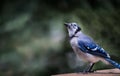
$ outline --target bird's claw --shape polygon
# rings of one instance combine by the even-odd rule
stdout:
[[[89,73],[94,73],[94,71],[83,71],[82,73],[84,74]]]

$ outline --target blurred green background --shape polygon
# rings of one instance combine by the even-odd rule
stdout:
[[[67,29],[62,25],[66,22],[77,22],[81,27],[83,32],[89,35],[100,45],[110,53],[113,59],[120,63],[120,0],[1,0],[0,3],[0,76],[48,76],[56,74],[74,72],[82,70],[85,68],[86,64],[76,57],[69,44],[68,39]],[[108,66],[100,62],[95,65],[94,70],[99,69],[113,68],[112,66]]]

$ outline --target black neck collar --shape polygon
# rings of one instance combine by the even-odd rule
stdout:
[[[75,37],[79,37],[78,36],[72,35],[73,36],[69,37],[70,40]]]
[[[69,37],[70,40],[75,37],[79,37],[78,36],[74,36],[82,29],[78,28],[73,35]]]

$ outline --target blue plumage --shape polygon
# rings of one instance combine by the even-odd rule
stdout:
[[[90,42],[89,38],[89,36],[87,40],[89,41],[83,40],[85,39],[81,40],[78,40],[78,45],[80,50],[84,52],[89,53],[93,55],[105,58],[110,58],[108,53],[102,48],[91,40]]]
[[[103,61],[104,63],[104,61],[111,64],[115,67],[119,69],[120,69],[120,64],[116,63],[115,61],[111,60],[109,54],[101,47],[93,41],[93,39],[86,35],[81,32],[81,28],[75,23],[65,23],[66,28],[67,27],[69,35],[70,41],[70,43],[73,49],[78,56],[84,59],[90,63],[89,65],[89,69],[88,67],[87,72],[90,72],[94,64],[95,63],[99,61]]]
[[[105,58],[105,60],[109,62],[111,64],[116,68],[120,69],[120,64],[118,64],[118,63],[114,61],[109,58]]]
[[[119,64],[116,62],[110,59],[110,57],[108,53],[102,48],[97,44],[89,37],[85,35],[84,35],[80,37],[79,35],[78,40],[78,46],[80,50],[81,51],[85,53],[88,53],[95,56],[99,56],[99,57],[103,58],[115,67],[119,69],[120,69],[120,64]],[[82,35],[82,34],[81,33],[81,35]],[[84,38],[83,39],[83,37],[84,37]]]

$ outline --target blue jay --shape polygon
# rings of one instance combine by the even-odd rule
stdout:
[[[99,61],[101,61],[107,64],[111,64],[116,68],[120,69],[120,64],[119,64],[112,60],[111,59],[109,55],[104,49],[94,42],[92,38],[88,36],[81,32],[81,28],[79,27],[77,23],[65,23],[64,25],[66,26],[69,34],[70,42],[71,45],[73,49],[76,54],[77,55],[81,58],[89,63],[89,67],[83,72],[92,72],[91,70],[95,63]]]

